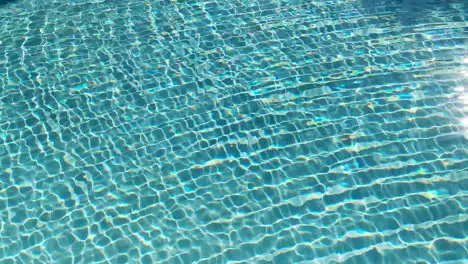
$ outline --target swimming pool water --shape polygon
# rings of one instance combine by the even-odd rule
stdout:
[[[467,238],[468,38],[467,6],[464,1],[270,0],[250,1],[60,0],[18,0],[0,6],[0,263],[445,263],[462,263],[468,259]]]

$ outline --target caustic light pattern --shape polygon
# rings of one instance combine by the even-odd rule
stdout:
[[[229,1],[17,0],[0,6],[0,263],[426,263],[461,263],[467,259],[467,183],[468,94],[467,9],[464,1],[357,1],[349,0],[313,1]]]

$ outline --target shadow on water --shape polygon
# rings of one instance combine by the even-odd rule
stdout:
[[[0,7],[10,3],[16,2],[19,0],[0,0]]]
[[[455,7],[462,8],[465,4],[465,0],[360,0],[361,6],[365,9],[372,13],[372,11],[379,7],[385,7],[393,10],[400,22],[404,25],[410,25],[419,23],[425,16],[429,15],[434,11],[446,10],[451,9]]]
[[[17,1],[15,0],[0,0],[0,6],[7,5],[5,4],[11,3]]]

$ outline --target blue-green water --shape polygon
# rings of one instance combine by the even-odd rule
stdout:
[[[368,0],[294,1],[249,1],[61,0],[19,0],[0,6],[0,263],[418,263],[463,263],[467,261],[468,113],[468,10],[464,1],[372,1]]]

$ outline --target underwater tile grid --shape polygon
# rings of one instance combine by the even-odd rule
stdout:
[[[171,1],[137,0],[18,0],[0,4],[0,263],[419,263],[467,263],[468,112],[468,3],[461,0],[329,0]]]

